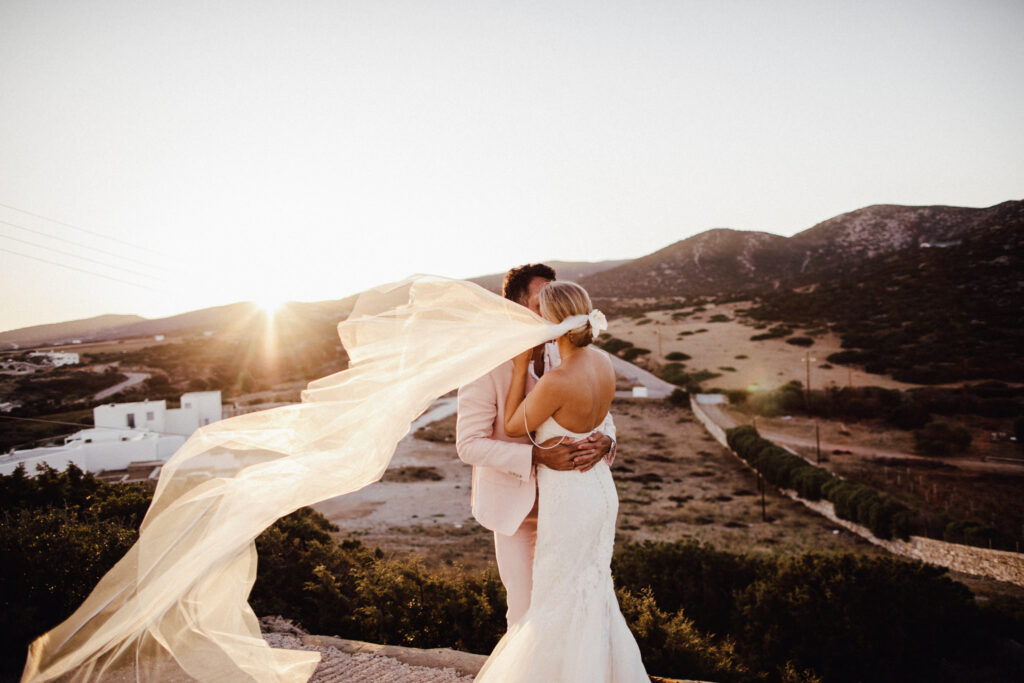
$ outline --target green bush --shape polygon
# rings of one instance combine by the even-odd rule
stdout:
[[[785,339],[786,343],[791,345],[804,347],[808,347],[814,344],[814,340],[809,337],[799,336],[795,336]]]
[[[1014,538],[994,528],[974,522],[962,521],[950,521],[943,530],[943,539],[949,542],[958,543],[980,547],[988,547],[1005,550],[1015,550],[1016,546]]]
[[[619,339],[614,337],[610,337],[607,339],[599,342],[602,348],[609,353],[616,354],[625,349],[632,347],[633,343],[626,340]]]
[[[38,476],[29,478],[21,465],[12,474],[0,477],[0,497],[4,502],[4,510],[0,518],[0,593],[3,597],[0,613],[0,668],[7,672],[21,671],[28,642],[67,618],[86,597],[98,581],[127,551],[137,538],[137,528],[151,497],[148,490],[136,485],[107,485],[71,464],[63,473],[45,466],[38,468]]]
[[[672,405],[681,407],[689,405],[690,394],[686,391],[679,388],[675,388],[667,399]]]
[[[789,326],[780,325],[769,328],[768,332],[751,336],[751,341],[755,341],[786,337],[790,335],[793,331]]]
[[[422,648],[449,647],[480,653],[490,652],[505,629],[505,593],[494,571],[469,574],[459,568],[446,572],[431,572],[418,559],[392,559],[353,540],[339,545],[328,534],[335,529],[321,514],[305,508],[279,520],[256,539],[260,558],[257,578],[250,601],[256,614],[279,614],[302,624],[309,631],[374,642]]]
[[[642,355],[650,354],[650,349],[632,346],[625,349],[620,355],[624,360],[631,361]]]
[[[658,374],[660,378],[668,382],[682,386],[686,384],[689,378],[688,374],[685,370],[685,366],[681,363],[675,362],[671,362],[662,367]]]
[[[625,590],[618,591],[620,607],[641,651],[645,667],[649,674],[703,680],[747,682],[754,677],[736,653],[735,644],[727,639],[721,642],[699,631],[691,620],[687,619],[681,610],[670,614],[659,608],[648,588],[637,597]]]
[[[666,360],[673,361],[683,361],[690,360],[692,357],[685,353],[677,351],[672,351],[665,356]]]
[[[620,545],[611,562],[622,610],[652,674],[720,681],[838,681],[958,680],[956,672],[972,669],[978,661],[997,662],[1008,637],[1024,634],[1024,608],[1019,601],[979,610],[963,587],[948,580],[941,569],[886,557],[805,555],[788,559],[734,554],[690,542],[649,543]],[[257,614],[280,614],[317,633],[417,647],[453,647],[482,654],[491,650],[505,629],[503,590],[495,572],[430,571],[417,559],[395,559],[355,541],[335,542],[331,535],[338,530],[316,511],[304,508],[276,522],[258,537],[259,563],[250,602]],[[3,597],[4,673],[13,677],[22,666],[27,641],[63,620],[134,541],[139,502],[146,490],[131,486],[106,484],[71,468],[65,472],[43,471],[40,477],[26,478],[24,470],[0,479],[6,507],[0,518],[0,593]],[[738,450],[766,450],[770,459],[777,456],[750,427],[728,430],[729,445]],[[871,504],[872,498],[855,489],[846,496],[848,506],[884,518],[886,511]],[[780,460],[775,471],[796,478],[813,476]],[[949,527],[950,534],[979,535],[964,525]],[[836,479],[820,488],[837,488]]]
[[[770,669],[790,661],[802,668],[809,668],[827,681],[864,681],[950,680],[943,672],[943,660],[955,652],[966,653],[979,640],[968,625],[980,621],[968,590],[945,577],[943,569],[891,558],[848,555],[826,556],[809,554],[779,560],[766,575],[735,591],[736,630],[730,632],[743,644],[745,657],[755,668]]]
[[[871,487],[847,480],[840,479],[760,437],[752,426],[746,425],[727,430],[727,441],[732,450],[763,474],[766,480],[781,488],[797,490],[798,495],[808,500],[817,500],[823,497],[833,503],[837,516],[860,524],[870,529],[880,539],[909,538],[913,510]]]
[[[968,430],[960,426],[937,421],[929,423],[922,428],[914,432],[915,451],[922,454],[932,456],[947,456],[966,451],[971,442],[971,436]]]
[[[945,569],[891,557],[807,554],[786,558],[766,555],[752,556],[726,552],[687,541],[650,543],[620,545],[613,560],[613,573],[620,592],[654,599],[641,610],[624,604],[624,612],[655,614],[655,608],[666,616],[650,617],[656,633],[667,630],[665,623],[685,615],[701,633],[715,633],[724,639],[706,644],[734,642],[737,658],[754,674],[751,680],[813,680],[816,674],[827,681],[963,680],[955,674],[958,668],[991,656],[1012,635],[1024,634],[1024,601],[1013,602],[992,613],[978,609],[965,587],[948,579]],[[641,642],[641,647],[657,648],[660,637]],[[713,675],[704,674],[703,680],[726,680]],[[1014,680],[1005,676],[979,680]]]

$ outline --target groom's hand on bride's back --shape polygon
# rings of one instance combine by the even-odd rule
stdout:
[[[538,446],[534,444],[532,452],[533,465],[541,465],[554,470],[569,470],[574,469],[575,465],[573,458],[576,454],[576,447],[579,442],[567,440],[562,437],[553,437]]]
[[[586,472],[607,456],[610,451],[612,439],[601,432],[595,432],[586,438],[575,443],[572,455],[574,467],[581,472]]]

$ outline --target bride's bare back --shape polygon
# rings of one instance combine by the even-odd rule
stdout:
[[[600,425],[609,411],[615,390],[615,375],[613,367],[605,352],[589,346],[576,350],[563,359],[562,364],[545,375],[538,384],[535,391],[544,391],[549,388],[556,391],[558,404],[553,416],[558,423],[568,430],[581,433],[589,432]],[[559,387],[550,386],[557,383]]]

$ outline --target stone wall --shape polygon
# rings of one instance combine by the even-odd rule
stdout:
[[[867,528],[853,522],[839,518],[835,513],[833,504],[828,500],[809,501],[799,497],[796,491],[781,489],[782,493],[835,523],[859,535],[874,544],[884,548],[891,553],[965,573],[994,579],[1024,586],[1024,554],[957,544],[913,535],[906,541],[898,539],[890,540],[879,539]],[[691,408],[695,416],[719,443],[728,448],[725,431],[710,418],[691,396]],[[750,466],[737,455],[738,459],[745,465]]]

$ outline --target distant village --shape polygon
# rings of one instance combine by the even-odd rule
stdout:
[[[38,465],[46,465],[60,471],[72,464],[109,482],[156,481],[163,465],[197,428],[220,420],[224,415],[220,390],[191,392],[180,395],[180,408],[168,408],[165,400],[105,404],[93,408],[94,426],[65,437],[64,444],[14,451],[0,456],[0,474],[9,475],[22,465],[28,474],[34,474]],[[77,354],[53,354],[76,357],[72,363],[77,363]]]

